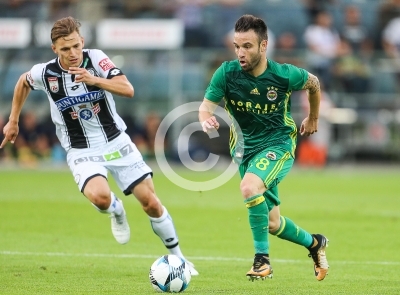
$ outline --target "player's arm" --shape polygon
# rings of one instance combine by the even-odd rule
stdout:
[[[318,126],[319,109],[321,92],[320,85],[318,78],[314,75],[308,72],[308,78],[306,82],[302,88],[307,91],[309,104],[309,113],[307,117],[303,121],[300,128],[300,134],[308,136],[316,132],[317,132]]]
[[[210,82],[206,90],[203,101],[199,108],[199,120],[201,124],[203,131],[207,133],[215,130],[219,128],[219,124],[214,115],[214,113],[219,103],[225,95],[226,83],[225,63],[223,63],[214,73]]]
[[[214,115],[214,112],[218,105],[215,103],[211,101],[206,98],[204,98],[199,108],[199,120],[202,126],[204,132],[208,132],[219,128],[219,124],[216,119]]]
[[[125,75],[121,75],[115,76],[110,79],[99,77],[92,75],[84,68],[74,67],[69,67],[69,73],[75,75],[75,82],[80,83],[82,82],[88,85],[95,86],[117,95],[125,97],[133,97],[134,93],[134,88]],[[118,69],[113,69],[118,71]]]
[[[28,71],[27,73],[22,74],[17,82],[15,87],[14,92],[11,110],[8,123],[4,126],[3,130],[4,138],[0,146],[2,149],[9,140],[13,144],[19,132],[19,126],[18,126],[20,114],[21,114],[22,108],[29,94],[31,89],[27,81],[27,77]]]

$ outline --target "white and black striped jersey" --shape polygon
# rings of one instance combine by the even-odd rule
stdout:
[[[52,120],[56,127],[56,133],[59,140],[64,149],[68,151],[71,148],[91,148],[103,145],[108,142],[114,139],[126,129],[126,125],[116,111],[115,102],[111,93],[104,90],[98,87],[74,82],[74,75],[69,74],[67,69],[62,69],[58,57],[48,62],[34,65],[27,75],[27,81],[33,90],[43,90],[47,94],[50,104],[51,116]],[[123,75],[122,71],[115,66],[105,53],[100,50],[94,49],[83,49],[83,61],[80,67],[85,67],[89,73],[95,76],[110,79],[116,76]]]

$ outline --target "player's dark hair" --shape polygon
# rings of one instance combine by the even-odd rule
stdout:
[[[76,31],[79,35],[79,29],[81,25],[81,23],[77,20],[72,17],[66,17],[61,19],[60,19],[55,22],[51,31],[51,38],[53,45],[60,37],[65,37]]]
[[[246,32],[250,30],[252,30],[256,33],[259,38],[259,41],[268,40],[267,26],[263,20],[252,15],[247,14],[242,16],[237,20],[237,21],[235,25],[235,32]]]

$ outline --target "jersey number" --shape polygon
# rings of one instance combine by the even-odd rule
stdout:
[[[263,171],[266,170],[269,164],[269,160],[265,158],[263,158],[259,160],[256,164],[256,166],[258,169]]]

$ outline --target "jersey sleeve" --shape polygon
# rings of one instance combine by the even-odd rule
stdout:
[[[124,74],[120,69],[116,67],[109,57],[101,50],[96,49],[92,49],[89,54],[94,66],[102,78],[111,79],[116,76],[124,75]]]
[[[292,90],[301,90],[306,82],[308,78],[308,72],[304,69],[295,66],[287,63],[289,82],[289,89]]]
[[[46,64],[35,64],[27,74],[26,76],[26,80],[32,90],[45,90],[45,89],[42,78],[42,72],[44,71],[45,65]]]
[[[205,93],[205,98],[213,102],[218,103],[222,100],[225,95],[226,84],[225,75],[225,63],[223,63],[214,73],[208,86]]]

